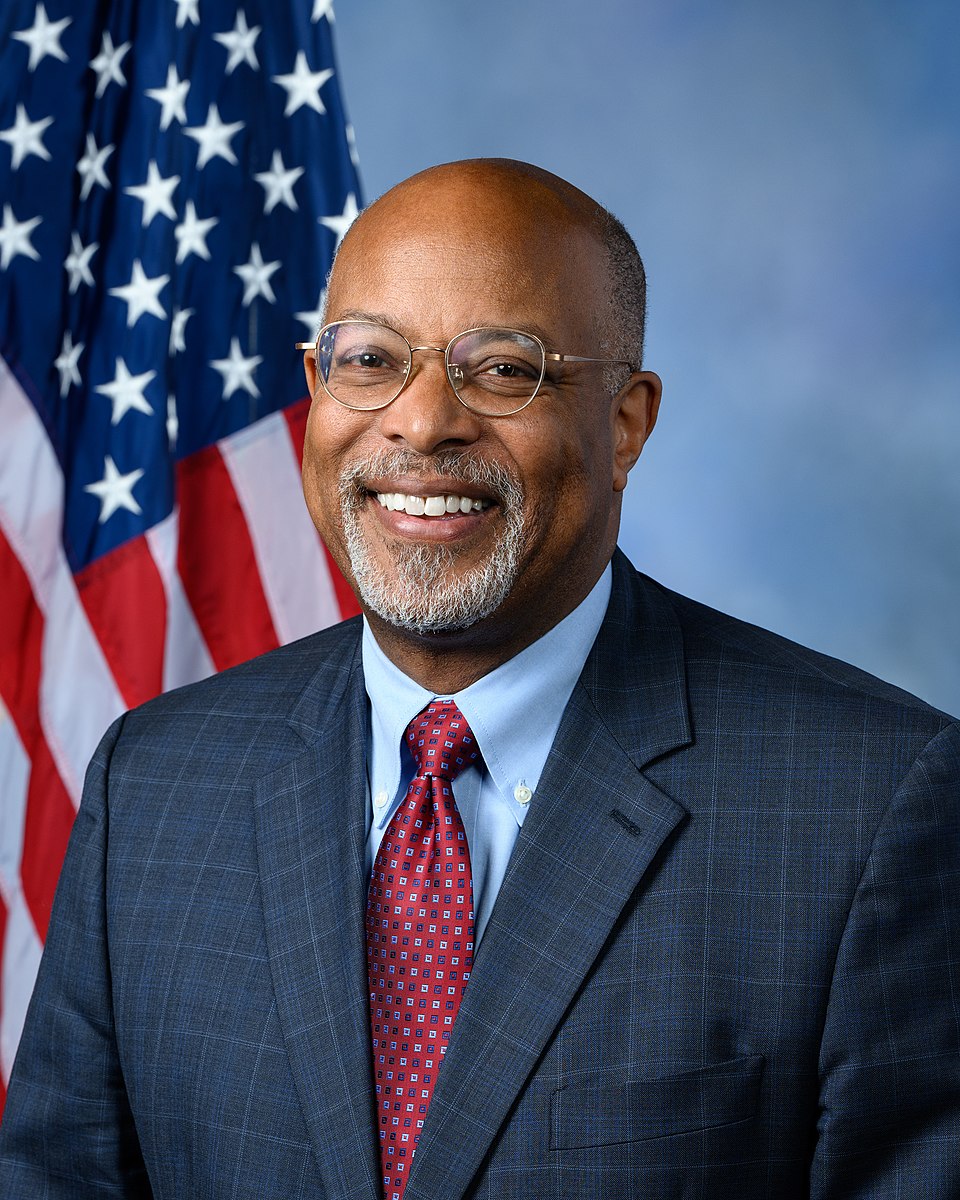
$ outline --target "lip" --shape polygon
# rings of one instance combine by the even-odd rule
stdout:
[[[388,533],[410,541],[440,543],[451,543],[474,536],[493,519],[493,514],[499,511],[499,505],[494,501],[485,509],[468,513],[449,513],[434,517],[416,516],[384,508],[372,493],[368,495],[365,507]],[[423,484],[418,482],[416,490],[406,490],[406,494],[427,496],[453,493],[477,499],[489,499],[475,490],[455,490],[448,485],[434,490],[422,490]],[[399,485],[391,486],[383,490],[403,492],[405,488]]]
[[[363,480],[362,487],[369,493],[400,493],[408,495],[428,497],[452,494],[467,497],[473,500],[488,500],[493,507],[497,504],[496,498],[488,491],[480,487],[457,480],[414,476],[400,476],[389,478],[382,477]]]

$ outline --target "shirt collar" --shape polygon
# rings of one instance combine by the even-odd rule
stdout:
[[[595,586],[576,609],[534,643],[453,697],[475,735],[488,773],[521,824],[527,805],[516,801],[515,792],[520,785],[535,790],[568,701],[602,623],[611,593],[612,571],[609,563]],[[392,797],[399,787],[401,775],[400,745],[407,725],[435,696],[403,673],[386,657],[364,618],[362,645],[362,661],[371,717],[368,763],[371,779]]]

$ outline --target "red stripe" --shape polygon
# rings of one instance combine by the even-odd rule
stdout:
[[[254,550],[245,518],[218,447],[211,446],[178,463],[177,484],[180,506],[178,568],[186,594],[218,672],[279,645],[260,577]]]
[[[21,873],[25,897],[40,938],[45,939],[53,896],[74,815],[74,808],[51,755],[40,721],[39,705],[44,617],[36,602],[28,578],[2,531],[0,531],[0,594],[4,599],[4,619],[0,624],[0,690],[31,765],[27,802]]]
[[[343,577],[324,543],[321,541],[342,619],[346,619],[360,613],[360,607],[353,592]],[[298,459],[302,465],[303,450],[310,405],[308,397],[283,410]]]
[[[127,706],[133,707],[159,694],[162,688],[166,617],[166,598],[161,577],[144,537],[137,537],[95,561],[77,575],[76,580],[82,602]]]

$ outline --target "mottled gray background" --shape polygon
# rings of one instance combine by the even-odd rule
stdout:
[[[660,423],[631,479],[621,543],[636,564],[670,586],[870,670],[960,714],[960,402],[960,4],[930,0],[820,0],[795,6],[750,0],[600,0],[576,4],[547,0],[339,0],[335,25],[344,95],[354,126],[368,200],[423,166],[464,156],[503,155],[534,161],[571,180],[616,212],[632,230],[647,264],[651,293],[647,365],[663,375],[665,394]]]

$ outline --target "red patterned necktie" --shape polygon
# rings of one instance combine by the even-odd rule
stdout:
[[[401,1200],[439,1069],[469,976],[473,951],[474,923],[472,877],[466,837],[450,784],[465,768],[481,758],[466,720],[452,701],[433,701],[408,725],[405,736],[418,771],[388,826],[377,853],[368,898],[366,925],[373,1058],[385,1200]]]

